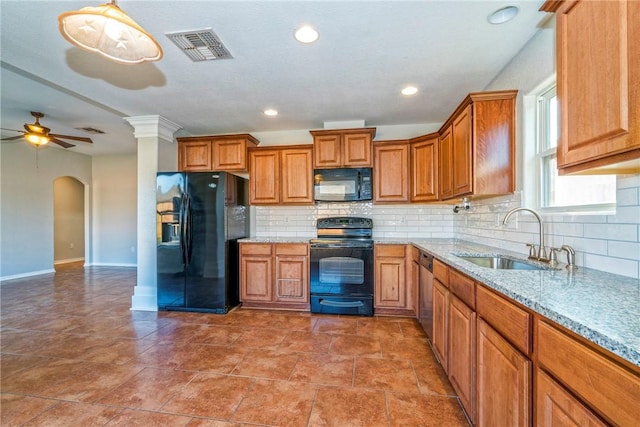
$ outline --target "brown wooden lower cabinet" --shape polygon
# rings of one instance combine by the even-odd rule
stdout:
[[[240,290],[241,300],[244,307],[265,308],[274,308],[309,311],[309,251],[307,243],[240,243]]]
[[[285,302],[309,304],[309,281],[308,246],[305,244],[275,244],[275,300],[281,302]]]
[[[610,425],[640,427],[640,368],[628,362],[480,283],[476,283],[462,273],[438,260],[434,260],[433,310],[434,314],[432,347],[449,378],[468,416],[476,426],[597,426]]]
[[[539,319],[536,323],[536,333],[534,345],[540,367],[554,376],[563,387],[577,397],[591,410],[612,424],[622,426],[640,426],[640,370],[636,367],[626,367],[609,357],[595,345],[575,338],[550,322]]]
[[[498,426],[514,426],[525,427],[531,425],[531,390],[532,363],[485,321],[478,319],[477,324],[477,403],[476,422],[477,426],[487,427]]]
[[[411,266],[411,247],[407,245],[393,245],[376,245],[374,259],[374,308],[376,314],[387,315],[398,315],[415,317],[416,313],[415,308],[417,304],[414,288],[414,276]]]
[[[445,371],[448,372],[447,355],[447,340],[448,322],[449,300],[449,290],[438,280],[434,278],[433,287],[433,325],[432,346],[435,354]]]
[[[272,285],[273,269],[272,244],[255,244],[240,244],[240,291],[241,301],[246,302],[267,302],[272,300]]]
[[[461,300],[451,294],[449,303],[447,356],[448,360],[448,375],[452,385],[458,394],[460,400],[471,421],[475,420],[476,356],[476,313]]]

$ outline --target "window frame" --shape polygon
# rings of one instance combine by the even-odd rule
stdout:
[[[557,163],[557,141],[555,144],[549,141],[549,100],[557,94],[557,85],[555,76],[551,76],[539,85],[525,97],[525,115],[533,123],[529,123],[527,136],[527,128],[525,124],[525,145],[529,144],[529,148],[524,150],[526,156],[531,156],[528,162],[525,158],[523,163],[533,166],[534,171],[525,171],[524,175],[536,184],[525,187],[525,192],[535,193],[535,197],[529,194],[527,199],[535,204],[536,208],[542,213],[549,214],[615,214],[616,202],[608,203],[555,206],[548,206],[551,198],[551,181],[549,177],[553,172],[547,172],[549,159],[555,158]]]

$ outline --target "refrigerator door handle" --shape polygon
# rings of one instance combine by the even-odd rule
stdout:
[[[192,216],[191,201],[191,197],[187,195],[185,202],[185,261],[185,265],[189,265],[191,261],[192,253],[193,234],[192,233]]]
[[[179,214],[180,239],[181,258],[183,265],[186,265],[186,207],[187,197],[184,193],[181,198],[181,204]]]

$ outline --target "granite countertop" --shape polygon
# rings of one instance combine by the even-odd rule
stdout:
[[[546,270],[497,270],[480,267],[453,254],[500,254],[522,259],[527,258],[520,254],[488,246],[450,239],[427,239],[409,241],[417,247],[433,255],[440,260],[527,307],[640,367],[640,280],[586,268],[581,268],[571,271],[564,268],[566,264],[559,264],[556,269]],[[383,240],[375,243],[390,243]]]
[[[306,238],[302,237],[285,237],[267,236],[265,237],[258,237],[244,238],[237,241],[240,243],[309,243],[311,238],[307,237]]]

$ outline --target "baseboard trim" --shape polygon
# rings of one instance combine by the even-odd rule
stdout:
[[[85,267],[91,266],[102,267],[121,267],[136,268],[138,264],[134,263],[107,263],[95,262],[93,263],[87,263],[86,262]]]
[[[86,259],[83,257],[79,257],[81,258],[75,258],[60,260],[54,261],[54,265],[65,264],[69,263],[73,263],[83,261]]]
[[[49,269],[45,270],[42,270],[24,273],[13,275],[0,277],[0,283],[11,280],[24,278],[34,276],[46,274],[55,273],[55,269]]]

